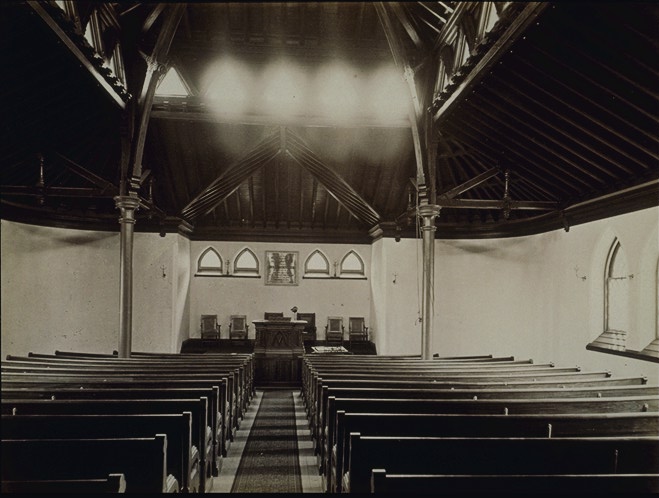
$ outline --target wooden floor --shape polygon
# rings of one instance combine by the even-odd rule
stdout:
[[[299,460],[302,482],[303,493],[322,493],[322,478],[318,473],[317,459],[314,452],[306,415],[300,391],[296,388],[293,392],[298,439]],[[223,459],[222,469],[219,476],[213,478],[213,487],[210,493],[230,493],[238,467],[248,437],[262,398],[263,392],[257,389],[233,442],[228,451],[227,457]]]

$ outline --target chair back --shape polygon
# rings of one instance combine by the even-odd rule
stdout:
[[[342,332],[343,326],[343,317],[328,317],[328,331],[331,332]]]
[[[246,330],[246,315],[231,315],[230,320],[232,332],[240,332]]]
[[[217,320],[217,315],[201,315],[200,323],[201,335],[202,339],[205,338],[214,338],[219,339],[220,335],[219,328],[220,330]]]
[[[364,317],[349,317],[349,332],[354,333],[362,333],[365,328],[365,321]]]

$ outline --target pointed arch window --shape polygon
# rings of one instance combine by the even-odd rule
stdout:
[[[342,259],[340,265],[340,278],[365,278],[365,269],[363,260],[354,250],[350,250]]]
[[[209,247],[203,251],[199,257],[197,264],[197,275],[222,275],[224,267],[221,255],[212,247]]]
[[[659,363],[659,341],[656,337],[653,341],[640,351],[628,348],[628,344],[632,342],[627,340],[630,333],[634,333],[630,327],[631,291],[631,283],[635,276],[629,273],[628,258],[620,241],[616,238],[610,247],[604,270],[603,288],[604,300],[603,332],[592,342],[587,345],[585,349],[606,353],[630,357]],[[654,284],[655,290],[655,302],[659,295],[659,262]]]
[[[330,264],[328,258],[318,249],[311,253],[305,262],[304,269],[304,278],[330,278]]]
[[[260,264],[256,255],[250,248],[243,248],[237,255],[234,261],[233,276],[255,277],[259,277]]]

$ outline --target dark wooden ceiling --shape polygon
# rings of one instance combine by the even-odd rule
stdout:
[[[189,97],[155,97],[150,111],[143,156],[137,230],[180,231],[196,239],[345,241],[369,242],[374,234],[415,236],[414,212],[419,164],[423,164],[431,202],[441,205],[437,237],[493,237],[540,233],[659,204],[659,36],[659,9],[655,3],[523,3],[509,5],[492,32],[470,45],[465,64],[439,86],[438,65],[444,55],[442,42],[455,12],[465,12],[459,26],[468,33],[485,4],[453,2],[360,3],[202,3],[186,3],[168,52],[168,63],[179,71],[192,93]],[[118,211],[112,198],[120,193],[128,129],[125,114],[135,100],[146,66],[135,62],[138,51],[148,54],[157,45],[165,11],[174,4],[76,2],[82,25],[95,8],[106,24],[106,43],[122,42],[129,88],[106,72],[82,40],[80,27],[59,16],[55,4],[2,3],[1,94],[4,107],[0,155],[3,218],[51,225],[117,230]],[[365,71],[396,62],[402,75],[401,61],[412,70],[422,106],[423,135],[415,145],[411,119],[390,119],[384,124],[366,116],[347,127],[304,112],[281,120],[258,112],[238,117],[214,116],[204,93],[204,73],[219,56],[228,54],[256,71],[283,55],[310,70],[337,59]]]

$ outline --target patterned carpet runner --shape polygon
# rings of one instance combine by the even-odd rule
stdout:
[[[302,486],[299,465],[294,402],[291,390],[264,390],[262,399],[240,461],[231,492],[302,493]]]

